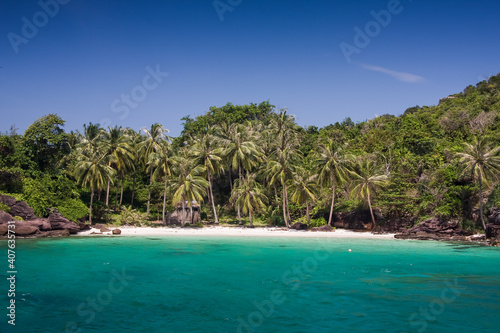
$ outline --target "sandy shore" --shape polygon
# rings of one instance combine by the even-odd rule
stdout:
[[[393,239],[395,234],[373,234],[369,232],[356,232],[342,229],[331,232],[315,232],[307,231],[285,230],[278,228],[253,228],[222,227],[193,228],[173,228],[157,227],[153,228],[149,227],[120,227],[121,234],[114,237],[127,236],[165,236],[182,235],[205,236],[232,236],[255,237],[318,237],[341,238],[385,239]],[[91,233],[100,233],[100,229],[92,229],[78,233],[79,236],[102,236]],[[101,235],[107,236],[112,234],[111,232],[106,232]]]

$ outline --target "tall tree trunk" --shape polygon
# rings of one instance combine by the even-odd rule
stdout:
[[[152,183],[153,171],[151,167],[150,174],[150,182],[149,184],[150,186],[148,190],[148,194],[147,209],[147,214],[149,218],[150,211],[150,207],[151,191],[151,187]]]
[[[215,224],[219,224],[217,214],[215,205],[213,195],[212,182],[209,171],[207,169],[207,176],[209,184],[210,198],[210,200],[212,204],[214,216],[215,222]]]
[[[250,208],[248,212],[249,214],[249,219],[250,227],[253,228],[254,228],[252,217],[252,212]]]
[[[482,177],[480,173],[479,176],[479,207],[480,205],[479,212],[483,228],[486,232],[486,227],[484,219],[483,209],[483,205],[482,200],[483,202],[482,187]]]
[[[110,186],[110,178],[108,178],[107,186],[106,197],[105,205],[108,206],[109,202],[109,198]]]
[[[91,190],[91,194],[89,210],[89,222],[91,226],[92,224],[92,209],[94,193],[94,188],[92,185]]]
[[[288,198],[288,194],[286,184],[285,187],[285,192],[286,204],[288,220],[291,224],[292,221],[290,213],[289,202]]]
[[[120,188],[121,186],[120,197],[119,206],[121,206],[122,205],[124,189],[124,172],[122,169],[121,176],[121,184]]]
[[[309,204],[307,198],[306,200],[306,215],[309,225],[311,224],[311,220],[309,212]]]
[[[329,216],[328,225],[331,226],[332,219],[334,206],[335,200],[335,185],[333,185],[332,194],[332,199],[330,212]]]
[[[283,209],[283,215],[285,223],[287,228],[289,228],[288,220],[287,219],[286,208],[285,191],[285,186],[283,186],[283,193],[282,197]]]
[[[241,212],[239,201],[238,199],[237,202],[237,213],[238,217],[239,225],[242,225]],[[240,187],[241,185],[241,167],[239,164],[238,169],[239,173]]]
[[[131,208],[133,208],[133,206],[135,194],[136,176],[134,171],[133,178],[133,184],[131,198]]]
[[[101,190],[102,189],[98,188],[98,199],[97,197],[98,201],[101,201]]]
[[[368,203],[371,215],[372,221],[372,229],[371,227],[372,231],[373,231],[375,227],[375,220],[372,207],[371,204],[370,194],[368,192],[367,200],[368,198]]]
[[[164,193],[163,199],[163,203],[162,220],[164,225],[166,224],[165,213],[166,206],[166,202],[167,184],[167,178],[165,178]]]
[[[118,201],[118,194],[119,184],[119,180],[118,180],[116,185],[115,192],[115,202],[114,207],[115,211],[117,209]]]

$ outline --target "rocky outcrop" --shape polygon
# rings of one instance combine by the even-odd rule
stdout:
[[[333,215],[333,226],[337,228],[342,228],[354,230],[371,230],[371,215],[369,210],[365,210],[361,211],[337,212]],[[377,221],[381,220],[383,217],[378,211],[374,211],[374,214]]]
[[[29,220],[35,218],[35,215],[33,210],[26,202],[22,201],[17,201],[14,205],[10,207],[10,214],[13,216],[18,216],[20,217],[24,220]]]
[[[335,230],[334,228],[328,225],[324,225],[324,226],[313,228],[312,227],[311,231],[328,232],[334,232]]]
[[[308,229],[308,225],[300,222],[297,222],[291,226],[290,225],[290,229],[299,230],[306,230]]]
[[[53,230],[59,230],[66,229],[68,230],[70,234],[75,234],[80,231],[80,227],[75,223],[62,216],[57,210],[53,210],[53,212],[49,215],[48,219],[50,223],[52,231]]]
[[[113,235],[120,235],[121,234],[121,230],[119,229],[113,229],[112,232]]]
[[[8,231],[8,227],[7,224],[0,224],[0,236],[2,236],[6,235]]]
[[[4,211],[0,210],[0,224],[7,223],[14,220],[12,216]]]
[[[47,231],[52,230],[52,228],[48,218],[36,218],[31,220],[25,221],[22,222],[22,225],[28,225],[37,227],[40,231]]]
[[[78,225],[80,229],[80,231],[89,230],[91,229],[89,224],[87,224],[83,222],[78,222]]]
[[[422,222],[416,226],[396,235],[395,238],[402,239],[432,240],[468,240],[472,234],[471,232],[460,229],[458,221],[452,221],[442,220],[438,218],[432,218]]]
[[[16,237],[19,236],[26,236],[38,233],[40,233],[40,231],[37,227],[28,225],[16,225],[15,232]]]
[[[0,202],[10,207],[10,216],[18,216],[25,220],[29,220],[35,218],[34,211],[26,202],[22,201],[18,201],[14,198],[10,196],[4,195],[0,195]]]

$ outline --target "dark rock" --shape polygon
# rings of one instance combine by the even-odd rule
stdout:
[[[17,226],[16,224],[15,232],[16,236],[26,236],[37,233],[40,233],[40,230],[37,228],[33,226],[26,225],[21,225]]]
[[[16,204],[16,199],[10,196],[4,195],[0,195],[0,203],[2,203],[10,207],[11,207]]]
[[[500,240],[500,225],[492,224],[487,224],[486,226],[485,235],[486,239],[496,239]]]
[[[12,216],[4,211],[0,210],[0,224],[7,223],[14,220]]]
[[[94,228],[99,229],[104,228],[106,227],[102,224],[96,224],[95,223]]]
[[[308,225],[303,223],[297,222],[291,226],[290,225],[290,229],[301,230],[306,230],[308,229]]]
[[[121,234],[121,230],[119,229],[113,229],[112,232],[113,235],[120,235]]]
[[[22,201],[17,201],[14,205],[10,207],[10,214],[13,216],[18,216],[25,220],[29,220],[35,218],[34,212],[32,208],[28,206],[26,202]]]
[[[34,226],[41,230],[41,231],[45,231],[52,230],[51,223],[50,223],[48,218],[37,218],[27,221],[25,221],[21,224],[25,225],[29,225]]]
[[[81,231],[88,230],[90,230],[90,225],[83,222],[79,222],[78,225]]]
[[[365,211],[360,211],[338,212],[334,213],[333,225],[339,228],[343,228],[355,230],[364,230],[371,229],[371,223],[372,225],[370,210],[363,210]],[[377,221],[384,217],[375,209],[374,214]]]
[[[491,208],[488,214],[488,220],[490,224],[499,225],[500,225],[500,207],[495,207]]]
[[[61,214],[57,212],[49,215],[48,219],[49,219],[51,226],[53,230],[58,230],[67,229],[71,234],[75,234],[80,231],[80,227],[75,223],[71,221],[70,221],[61,215]]]
[[[404,230],[402,233],[395,235],[395,238],[402,239],[432,240],[467,240],[467,236],[473,235],[471,232],[460,229],[458,220],[451,221],[441,220],[438,218],[432,218],[422,222],[416,226],[412,228]]]
[[[102,232],[100,233],[109,232],[111,231],[111,229],[103,227],[103,228],[98,229]]]
[[[104,233],[100,232],[91,232],[90,234],[102,235]]]
[[[6,234],[7,234],[8,230],[8,228],[7,224],[0,224],[0,236],[2,236]]]
[[[327,225],[324,225],[324,226],[313,228],[312,227],[311,231],[330,232],[334,232],[336,230],[332,227]]]
[[[37,237],[45,237],[49,238],[58,237],[69,237],[70,235],[70,233],[68,229],[64,229],[62,230],[53,230],[41,232]]]

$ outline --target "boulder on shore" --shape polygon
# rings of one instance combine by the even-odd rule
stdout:
[[[112,232],[113,235],[120,235],[121,234],[121,230],[119,229],[113,229]]]
[[[454,221],[441,220],[435,217],[426,220],[411,229],[406,230],[399,234],[395,235],[395,238],[402,239],[432,240],[467,240],[467,236],[471,236],[473,233],[460,228],[458,220]]]
[[[300,222],[297,222],[291,226],[290,225],[290,229],[301,230],[306,230],[308,229],[308,225]]]
[[[40,231],[37,227],[28,225],[21,225],[17,226],[16,224],[15,232],[16,236],[26,236],[38,233],[40,233]]]
[[[6,224],[0,224],[0,236],[2,236],[6,234],[7,234],[8,230],[8,225]]]
[[[12,221],[14,220],[12,216],[8,213],[2,210],[0,210],[0,224],[9,223],[7,222]]]
[[[50,214],[48,218],[49,221],[53,230],[58,230],[67,229],[70,233],[71,234],[75,234],[79,232],[80,231],[80,227],[75,223],[62,216],[57,210],[53,210],[53,213]]]

